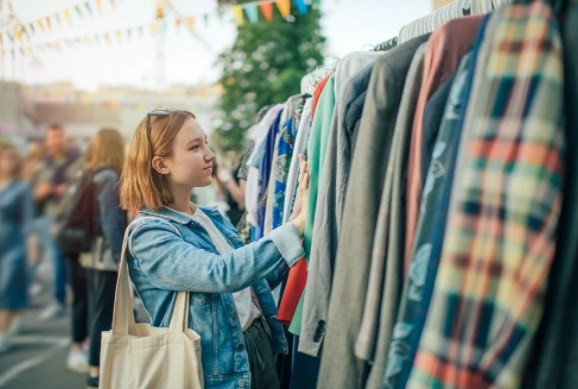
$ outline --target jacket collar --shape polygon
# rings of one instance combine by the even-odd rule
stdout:
[[[186,214],[172,209],[167,207],[164,207],[158,210],[143,209],[139,212],[145,215],[152,216],[160,217],[184,225],[190,223],[192,220],[190,216]],[[202,210],[206,214],[212,219],[220,214],[216,206],[198,206],[198,209]]]

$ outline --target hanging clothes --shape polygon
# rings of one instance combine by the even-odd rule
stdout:
[[[366,364],[354,357],[354,345],[358,335],[367,286],[369,265],[373,243],[373,233],[377,217],[376,212],[383,188],[383,181],[397,113],[405,80],[413,57],[419,46],[427,40],[428,36],[423,36],[396,47],[387,52],[376,61],[373,69],[357,137],[344,213],[342,234],[340,239],[330,303],[327,332],[325,340],[319,380],[319,388],[355,388],[362,387],[366,377]]]
[[[301,259],[299,263],[290,270],[287,283],[280,303],[278,317],[281,322],[286,323],[291,323],[293,319],[302,294],[306,284],[307,274],[307,265],[305,259]],[[328,76],[320,81],[316,87],[313,94],[311,115],[314,120],[315,109],[323,91],[326,85],[329,80],[330,76]],[[309,135],[308,144],[309,144],[314,133],[313,124]]]
[[[574,107],[578,107],[578,36],[575,31],[578,24],[578,1],[571,1],[561,18],[561,30],[564,49],[564,74],[566,109],[565,131],[567,151],[566,166],[570,167],[566,172],[562,211],[557,237],[557,248],[548,283],[548,292],[544,303],[545,309],[542,322],[526,369],[526,380],[521,387],[535,389],[548,387],[557,388],[578,388],[578,370],[572,367],[578,363],[578,340],[574,334],[578,326],[578,310],[576,306],[576,285],[578,285],[578,264],[576,260],[578,252],[578,194],[578,170],[574,167],[578,166],[578,111]]]
[[[265,223],[265,234],[283,223],[283,213],[285,201],[285,195],[288,176],[296,136],[299,124],[299,118],[300,106],[303,100],[302,95],[297,95],[289,98],[286,103],[280,121],[280,129],[275,141],[274,152],[267,196]]]
[[[384,375],[394,318],[391,313],[396,310],[403,280],[403,267],[402,258],[405,229],[405,203],[404,198],[407,163],[413,118],[422,80],[426,42],[417,49],[412,61],[406,80],[395,127],[391,153],[387,173],[391,174],[390,187],[385,186],[380,206],[373,249],[369,283],[362,322],[355,346],[356,356],[372,364],[365,388],[382,388]],[[385,278],[385,286],[380,290],[371,284],[379,281],[382,274]],[[379,269],[379,264],[386,264],[385,269]],[[390,210],[386,205],[389,198],[391,203]],[[386,261],[380,261],[380,256],[386,256]],[[389,226],[389,232],[385,234],[385,226]],[[376,304],[372,310],[372,303]]]
[[[376,60],[382,53],[367,53],[357,52],[344,57],[337,66],[335,78],[335,96],[337,97],[322,171],[319,178],[319,186],[313,234],[314,238],[312,244],[310,257],[308,263],[308,277],[309,281],[303,302],[302,326],[299,347],[299,351],[311,356],[319,356],[319,352],[327,318],[334,261],[337,248],[338,237],[336,212],[337,202],[336,184],[338,170],[337,165],[338,155],[345,152],[344,147],[337,139],[342,139],[338,134],[343,130],[344,119],[343,113],[357,88],[352,85],[354,76]],[[338,81],[344,86],[339,87]]]
[[[563,175],[564,141],[562,126],[563,102],[562,49],[558,30],[549,6],[541,2],[535,2],[528,6],[518,5],[507,6],[496,11],[491,19],[500,18],[495,38],[487,43],[489,53],[487,66],[479,66],[474,82],[473,97],[466,118],[465,126],[471,133],[460,150],[461,180],[453,189],[448,225],[439,269],[428,315],[408,383],[408,387],[444,385],[458,387],[516,387],[520,385],[524,366],[543,311],[543,296],[546,278],[554,255],[556,229],[561,208]]]
[[[283,104],[272,106],[262,120],[257,125],[253,127],[249,137],[254,140],[256,144],[255,149],[247,161],[248,169],[245,199],[245,206],[248,214],[247,219],[252,226],[256,227],[260,225],[259,217],[260,175],[260,170],[261,162],[265,153],[265,141],[270,130],[278,114],[283,108]]]
[[[423,188],[423,179],[421,175],[422,158],[421,149],[424,123],[423,117],[426,104],[433,93],[441,84],[448,77],[456,71],[459,62],[465,53],[470,48],[483,17],[479,16],[471,16],[451,21],[434,32],[428,44],[428,49],[426,53],[424,76],[416,110],[412,135],[409,162],[409,173],[407,187],[407,210],[406,237],[404,270],[406,275],[411,259],[411,254],[419,212],[420,195]]]
[[[313,228],[317,201],[319,177],[322,168],[332,120],[335,103],[334,85],[335,75],[330,75],[326,85],[321,94],[313,122],[309,142],[307,148],[307,158],[309,165],[309,185],[308,196],[305,200],[308,204],[304,236],[305,259],[310,258],[311,250]],[[303,291],[302,289],[299,298],[300,300],[296,310],[289,331],[296,335],[300,335],[303,303]],[[307,277],[306,272],[303,276]]]
[[[297,136],[295,140],[294,150],[292,155],[288,174],[283,212],[283,223],[288,222],[292,214],[298,186],[298,180],[300,172],[300,164],[299,155],[305,155],[311,127],[311,122],[312,98],[308,97],[304,102],[298,129]]]

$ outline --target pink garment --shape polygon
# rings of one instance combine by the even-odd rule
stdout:
[[[444,81],[457,70],[459,63],[464,55],[470,48],[484,16],[470,16],[450,21],[434,31],[428,41],[424,61],[424,70],[421,88],[417,103],[414,120],[411,140],[408,169],[406,241],[404,259],[404,270],[406,275],[411,262],[413,246],[419,217],[419,210],[424,179],[421,175],[423,128],[424,113],[426,105],[431,96]]]

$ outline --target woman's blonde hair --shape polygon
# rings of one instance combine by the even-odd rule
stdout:
[[[92,140],[86,154],[86,165],[87,169],[93,171],[102,168],[109,168],[114,170],[120,175],[124,164],[125,154],[125,142],[119,131],[111,128],[102,128]]]
[[[121,205],[126,210],[134,211],[146,208],[156,210],[170,204],[174,201],[172,190],[167,177],[158,173],[152,166],[152,161],[155,156],[167,158],[172,155],[174,138],[187,120],[196,116],[191,112],[179,110],[167,110],[165,115],[157,115],[149,113],[139,124],[130,142],[126,159],[121,177],[120,191]],[[147,130],[147,123],[151,124]]]

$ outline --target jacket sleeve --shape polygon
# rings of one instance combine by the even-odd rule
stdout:
[[[195,246],[182,238],[176,228],[166,221],[156,221],[136,225],[129,236],[129,252],[133,257],[139,270],[148,276],[154,286],[162,289],[208,293],[235,293],[265,278],[272,273],[282,271],[294,265],[304,254],[299,234],[293,225],[288,223],[274,230],[266,237],[224,255],[219,255]]]
[[[96,198],[99,210],[102,231],[105,240],[111,249],[115,263],[120,261],[124,231],[127,225],[127,220],[126,213],[120,207],[120,202],[118,190],[118,176],[115,172],[106,170],[101,172],[96,175],[94,180],[96,185]]]

